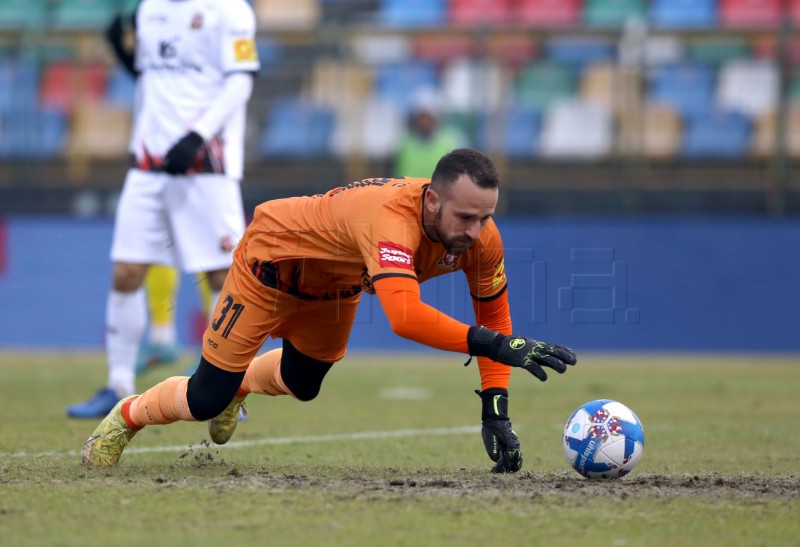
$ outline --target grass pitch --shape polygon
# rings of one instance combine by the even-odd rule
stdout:
[[[79,465],[81,444],[97,422],[66,419],[64,407],[87,396],[106,379],[103,355],[0,354],[0,536],[2,545],[252,545],[480,545],[502,543],[517,545],[595,543],[603,545],[797,545],[800,538],[800,438],[796,424],[800,409],[800,359],[692,356],[581,356],[579,366],[543,384],[523,371],[513,371],[509,411],[523,446],[524,472],[511,476],[491,476],[479,432],[480,400],[471,391],[479,386],[476,367],[463,368],[459,356],[424,353],[392,357],[352,356],[333,367],[317,400],[303,404],[288,398],[249,397],[250,420],[240,425],[230,446],[209,446],[205,424],[182,423],[145,429],[134,438],[116,469],[87,471]],[[632,407],[644,424],[646,441],[643,459],[631,475],[614,482],[589,482],[568,469],[561,450],[561,429],[573,409],[595,398],[614,398]],[[141,389],[182,370],[191,360],[149,372],[138,380]]]

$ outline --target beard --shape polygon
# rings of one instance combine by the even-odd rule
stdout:
[[[473,239],[465,236],[451,237],[447,237],[442,229],[441,212],[441,208],[436,214],[434,220],[434,230],[438,239],[449,253],[456,255],[461,255],[471,247],[474,242]]]

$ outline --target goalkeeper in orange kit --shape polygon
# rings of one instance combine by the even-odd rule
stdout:
[[[456,149],[440,159],[430,179],[369,179],[334,189],[323,195],[276,200],[261,204],[234,253],[234,261],[203,339],[203,353],[197,371],[190,377],[172,377],[142,393],[123,399],[96,428],[84,445],[83,462],[86,466],[114,466],[130,439],[146,425],[208,420],[211,439],[220,444],[227,442],[236,428],[238,412],[249,394],[289,395],[303,402],[315,399],[328,372],[344,355],[362,290],[376,294],[395,334],[431,347],[477,356],[481,382],[483,440],[496,472],[517,472],[522,466],[522,453],[508,414],[509,367],[521,367],[543,381],[547,378],[544,366],[562,374],[577,359],[571,349],[512,334],[502,241],[492,217],[498,200],[499,180],[490,158],[472,149]],[[421,301],[419,282],[460,270],[466,275],[476,317],[476,325],[463,324]],[[283,347],[255,357],[267,337],[282,338]]]

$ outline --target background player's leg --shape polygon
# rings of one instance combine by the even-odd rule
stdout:
[[[179,273],[177,269],[169,266],[155,265],[150,268],[145,278],[145,286],[150,322],[148,339],[142,344],[136,366],[136,372],[140,373],[153,366],[170,364],[176,362],[180,356],[180,347],[178,343],[175,321],[175,306],[179,284]]]
[[[72,418],[95,418],[107,415],[120,399],[135,393],[135,367],[140,343],[145,330],[147,317],[146,304],[142,284],[148,265],[138,264],[114,263],[113,283],[107,300],[106,317],[106,346],[108,365],[108,384],[87,401],[69,406],[66,413]]]

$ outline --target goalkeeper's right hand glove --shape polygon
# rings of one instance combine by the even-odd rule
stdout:
[[[492,469],[492,473],[511,473],[519,471],[522,465],[522,458],[519,439],[513,430],[508,415],[508,391],[500,388],[490,388],[483,391],[475,391],[482,398],[482,438],[488,455],[496,463]]]
[[[481,326],[471,326],[468,333],[467,339],[470,355],[485,356],[493,360],[510,366],[523,368],[542,381],[547,380],[547,373],[541,368],[545,366],[551,368],[559,373],[564,373],[568,365],[575,365],[577,361],[575,354],[571,349],[563,346],[546,343],[522,336],[510,335],[504,335]]]

